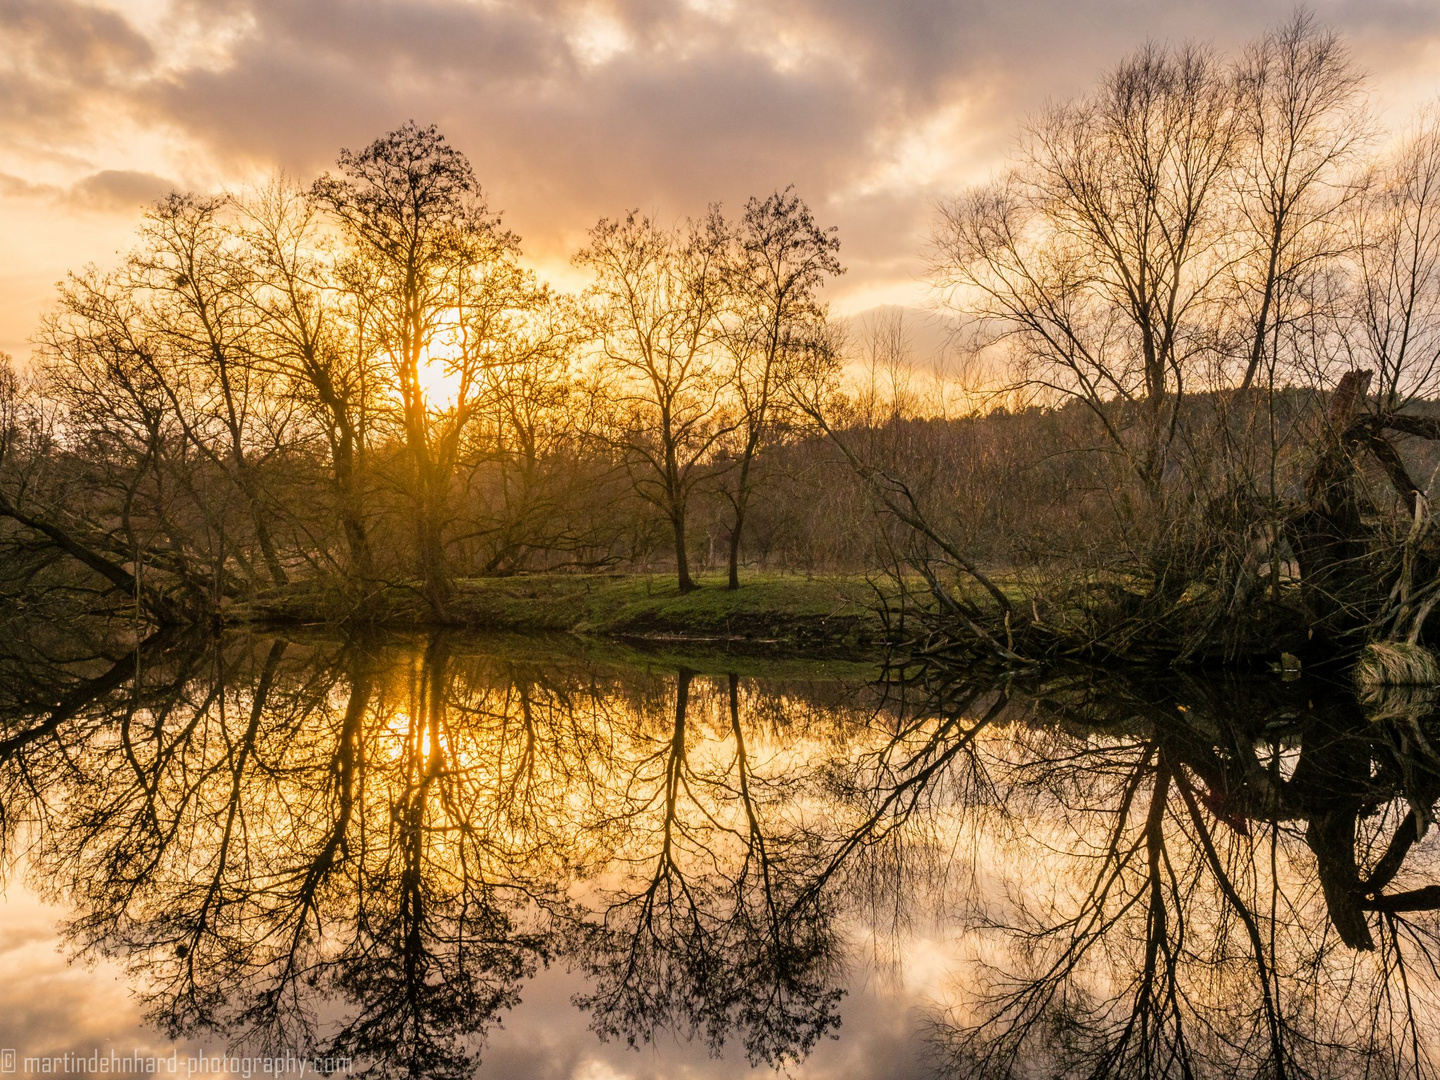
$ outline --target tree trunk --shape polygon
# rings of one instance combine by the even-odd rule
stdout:
[[[1372,374],[1368,371],[1349,371],[1342,377],[1331,399],[1327,420],[1327,438],[1306,481],[1307,499],[1303,509],[1287,522],[1286,531],[1300,570],[1301,589],[1307,606],[1322,624],[1347,622],[1347,602],[1361,573],[1366,551],[1361,514],[1354,482],[1355,467],[1352,456],[1356,448],[1350,444],[1349,428],[1361,409]],[[1330,629],[1345,629],[1342,624]]]
[[[417,541],[423,594],[436,619],[444,620],[451,589],[445,566],[442,534],[445,504],[445,476],[432,455],[428,437],[428,425],[423,396],[417,377],[419,359],[418,351],[409,357],[408,380],[410,386],[405,409],[407,445],[413,460],[418,500]]]
[[[342,528],[346,538],[352,572],[364,581],[374,577],[373,556],[360,508],[361,500],[357,479],[352,462],[336,460],[336,483],[338,490]]]
[[[340,515],[350,557],[350,569],[364,581],[374,577],[373,556],[364,522],[362,493],[357,462],[357,435],[345,401],[336,391],[328,373],[322,365],[312,362],[306,368],[313,373],[311,379],[331,417],[330,441],[332,465]]]
[[[674,536],[679,591],[683,594],[694,591],[697,587],[690,574],[687,550],[685,516],[683,509],[677,509],[671,512],[671,520]]]
[[[257,542],[273,584],[282,586],[288,583],[288,577],[276,550],[266,519],[264,506],[247,472],[245,484],[246,492],[255,526]]]
[[[729,537],[728,571],[727,590],[738,590],[739,586],[738,567],[739,554],[745,511],[743,495],[741,501],[737,502],[734,524]]]
[[[741,462],[734,503],[734,523],[730,534],[727,590],[739,590],[738,562],[744,522],[750,493],[749,472],[758,440],[758,434],[752,434],[746,445]]]
[[[444,500],[439,488],[442,479],[435,476],[433,466],[426,462],[422,470],[422,493],[420,518],[417,525],[424,595],[436,618],[444,618],[451,592],[451,588],[445,564],[442,530]]]
[[[24,513],[0,492],[0,516],[8,518],[28,529],[45,537],[57,548],[104,578],[124,594],[134,599],[158,625],[165,626],[180,624],[186,621],[185,615],[167,596],[137,580],[135,576],[113,560],[84,543],[56,524]]]

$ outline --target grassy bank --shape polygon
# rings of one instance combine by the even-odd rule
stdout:
[[[388,585],[367,596],[361,605],[326,582],[301,583],[226,609],[225,622],[267,624],[368,623],[400,628],[442,625],[524,633],[560,632],[632,640],[709,643],[745,650],[781,649],[790,653],[835,654],[869,652],[879,643],[883,628],[874,611],[876,594],[863,578],[748,575],[739,590],[725,590],[723,577],[700,576],[700,588],[682,596],[671,577],[645,575],[539,574],[509,577],[460,580],[444,619],[438,621],[415,587]]]

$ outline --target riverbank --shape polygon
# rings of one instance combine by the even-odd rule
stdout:
[[[658,575],[553,573],[459,580],[443,619],[438,619],[413,585],[390,585],[375,590],[360,603],[324,582],[299,583],[224,609],[224,623],[262,625],[371,624],[397,628],[451,627],[522,633],[565,633],[622,640],[717,645],[737,651],[817,655],[858,655],[876,652],[884,637],[884,624],[876,612],[877,594],[867,580],[857,577],[810,577],[776,574],[747,576],[738,590],[726,590],[723,577],[701,575],[697,590],[682,595],[671,577]]]

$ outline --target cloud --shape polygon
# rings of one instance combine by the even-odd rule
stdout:
[[[972,161],[959,163],[956,184],[974,177],[976,161],[1002,154],[1020,117],[1048,97],[1082,91],[1102,69],[1146,38],[1201,37],[1230,48],[1290,14],[1291,1],[1139,4],[1134,0],[1019,0],[1001,5],[975,0],[914,0],[889,5],[863,0],[802,0],[779,6],[764,0],[553,0],[484,4],[444,0],[235,0],[222,6],[231,25],[243,27],[226,46],[224,63],[173,71],[137,92],[155,123],[176,125],[215,158],[245,169],[276,162],[299,174],[323,168],[341,145],[361,145],[408,118],[438,122],[534,243],[545,249],[601,214],[632,205],[677,214],[793,183],[816,205],[830,204],[872,236],[887,232],[861,199],[878,176],[911,200],[889,227],[891,258],[910,258],[942,175],[906,175],[915,155],[895,155],[896,145],[934,137],[937,116],[963,130]],[[1433,34],[1440,16],[1395,0],[1366,7],[1334,3],[1320,14],[1381,37]],[[215,5],[191,5],[191,18]]]
[[[84,177],[68,186],[33,182],[7,173],[0,173],[0,197],[43,201],[51,205],[75,210],[109,212],[138,210],[179,187],[175,182],[153,174],[130,170],[102,170]]]
[[[11,199],[55,198],[62,190],[52,185],[37,183],[6,173],[0,173],[0,196]]]
[[[304,177],[328,166],[341,146],[360,147],[409,118],[437,124],[470,157],[493,200],[542,264],[559,266],[595,218],[634,206],[675,217],[793,183],[827,223],[839,224],[851,269],[838,291],[853,296],[923,294],[921,249],[934,198],[985,175],[1002,157],[1022,116],[1048,98],[1082,92],[1099,73],[1146,39],[1200,38],[1229,50],[1290,15],[1293,0],[1219,0],[1202,6],[1180,0],[902,0],[791,0],[305,0],[164,0],[123,10],[81,0],[0,0],[0,172],[0,195],[31,197],[59,188],[77,212],[124,214],[168,186],[162,175],[199,188],[242,182],[279,167]],[[1433,82],[1440,7],[1397,0],[1318,0],[1316,14],[1350,37],[1360,59],[1385,79]]]
[[[71,0],[0,0],[0,25],[5,29],[7,63],[70,85],[94,85],[117,75],[142,69],[154,60],[155,52],[150,41],[117,12]]]
[[[177,184],[150,173],[128,170],[103,170],[82,179],[69,189],[68,198],[76,204],[84,207],[107,210],[130,210],[147,205],[176,188]]]
[[[155,62],[154,46],[120,14],[71,0],[0,0],[0,32],[3,42],[0,57],[0,129],[13,137],[52,142],[76,135],[77,128],[86,124],[91,105],[127,80],[143,76]]]

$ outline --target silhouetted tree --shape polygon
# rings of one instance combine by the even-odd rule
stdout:
[[[451,588],[446,565],[443,534],[448,514],[450,478],[433,424],[437,403],[427,399],[425,365],[439,361],[447,344],[469,361],[484,347],[484,329],[477,340],[473,318],[492,315],[491,274],[512,279],[515,241],[489,212],[467,158],[447,144],[434,126],[423,128],[410,122],[359,152],[341,151],[338,175],[327,174],[313,184],[313,194],[341,222],[351,255],[339,267],[345,285],[364,312],[374,347],[388,358],[399,394],[406,447],[412,461],[417,508],[415,523],[426,598],[437,613],[443,613]],[[475,378],[467,364],[461,380]]]
[[[721,331],[719,317],[726,298],[725,261],[730,230],[714,207],[705,217],[670,232],[632,211],[622,220],[602,219],[590,232],[589,244],[574,259],[596,275],[587,297],[601,347],[606,380],[602,392],[615,408],[610,439],[625,459],[636,492],[662,512],[672,532],[678,583],[682,593],[694,589],[687,547],[687,515],[693,489],[707,476],[710,452],[739,423],[723,406],[725,384],[718,353]]]
[[[807,349],[824,324],[827,312],[816,294],[827,278],[844,272],[837,258],[839,243],[835,228],[821,229],[802,199],[788,188],[762,199],[750,198],[734,232],[732,264],[727,273],[730,297],[725,339],[733,360],[732,389],[740,416],[734,480],[724,489],[733,513],[728,552],[728,588],[739,588],[738,566],[742,535],[754,485],[752,471],[756,453],[774,428],[776,399],[805,359]]]

